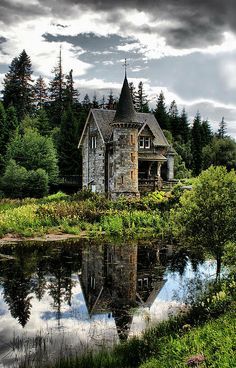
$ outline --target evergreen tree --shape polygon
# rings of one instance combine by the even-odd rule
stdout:
[[[105,107],[105,96],[103,95],[101,102],[99,107],[102,109],[106,108]]]
[[[108,110],[113,110],[114,108],[115,101],[112,90],[110,90],[110,92],[108,96],[108,101],[106,107]]]
[[[92,102],[92,108],[97,109],[99,108],[99,104],[98,103],[96,94],[94,94]]]
[[[6,113],[3,105],[1,101],[0,102],[0,153],[4,153],[6,144],[6,137],[7,133],[6,120]]]
[[[42,76],[39,76],[39,77],[36,81],[34,88],[34,101],[37,109],[40,109],[44,107],[46,102],[48,101],[48,92],[46,84]]]
[[[138,86],[138,90],[136,94],[136,104],[135,106],[137,111],[140,112],[148,113],[150,111],[149,108],[148,103],[147,96],[144,91],[143,83],[144,82],[140,81]]]
[[[42,108],[38,110],[36,116],[36,125],[35,125],[39,132],[42,136],[46,136],[50,134],[50,126],[48,117],[46,112],[45,109]]]
[[[88,113],[92,105],[89,97],[87,93],[84,97],[83,101],[82,102],[82,106],[83,112],[84,110],[87,114]]]
[[[10,66],[10,71],[5,75],[4,82],[3,99],[5,107],[12,105],[16,108],[17,115],[18,121],[22,120],[25,115],[31,113],[33,109],[33,96],[34,96],[32,83],[33,81],[31,77],[32,73],[31,64],[30,58],[24,49],[18,58],[14,58]]]
[[[190,135],[190,128],[188,122],[188,118],[184,107],[181,114],[181,116],[179,118],[179,132],[181,136],[183,142],[186,143],[189,141]]]
[[[202,133],[202,140],[201,138],[202,144],[202,148],[209,144],[212,141],[213,135],[209,122],[206,120],[204,120],[201,125]]]
[[[133,102],[134,108],[136,105],[136,95],[137,93],[134,85],[133,82],[131,82],[129,83],[129,87],[131,95],[131,97]]]
[[[66,89],[65,93],[66,95],[66,99],[70,106],[73,107],[73,106],[78,104],[79,95],[78,90],[74,88],[73,71],[74,70],[70,70],[69,74],[66,77]]]
[[[192,148],[193,160],[192,166],[193,172],[196,176],[200,173],[202,166],[202,134],[201,117],[199,113],[199,111],[195,116],[191,133],[192,137],[192,145],[191,143]]]
[[[222,119],[219,125],[218,133],[218,137],[220,138],[224,138],[226,137],[227,127],[226,129],[226,124],[223,116]]]
[[[162,129],[169,130],[169,118],[166,110],[165,99],[163,92],[161,91],[160,95],[158,97],[155,112],[154,110],[154,114],[159,124]]]
[[[58,65],[54,68],[53,72],[54,74],[54,78],[50,83],[50,88],[49,88],[51,104],[50,105],[50,119],[53,127],[58,126],[60,126],[62,119],[64,108],[65,93],[66,85],[62,68],[62,62],[61,49],[60,49],[58,61]]]
[[[80,153],[78,149],[78,123],[72,109],[69,105],[63,115],[62,122],[60,130],[59,143],[59,167],[61,175],[70,175],[77,174],[81,173],[81,163],[80,165],[81,158]]]
[[[181,135],[180,128],[180,122],[179,118],[177,105],[175,100],[173,100],[170,106],[168,116],[169,114],[169,128],[174,138],[175,139],[179,139]]]
[[[9,106],[7,110],[6,111],[6,122],[5,127],[6,125],[5,134],[5,147],[13,135],[15,131],[18,126],[18,120],[16,115],[16,111],[14,107],[15,106]]]

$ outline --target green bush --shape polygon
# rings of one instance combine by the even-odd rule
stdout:
[[[45,196],[48,192],[48,176],[44,169],[40,169],[27,171],[23,166],[17,165],[14,160],[10,160],[7,166],[3,177],[1,183],[1,188],[4,192],[7,197],[14,198],[18,198],[33,197],[37,198]]]
[[[48,175],[45,170],[41,169],[34,170],[32,170],[28,171],[28,176],[27,178],[25,192],[27,197],[31,197],[40,198],[46,195],[47,195],[49,187],[48,186]]]
[[[15,160],[10,160],[6,168],[5,172],[1,181],[1,188],[4,192],[7,197],[14,198],[21,198],[25,197],[26,192],[25,194],[27,180],[28,178],[28,174],[27,170],[23,167],[16,164]]]

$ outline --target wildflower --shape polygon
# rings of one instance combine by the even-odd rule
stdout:
[[[186,363],[188,365],[186,366],[193,367],[198,367],[199,365],[200,364],[205,361],[205,359],[204,355],[200,354],[196,354],[198,355],[194,355],[189,358]]]

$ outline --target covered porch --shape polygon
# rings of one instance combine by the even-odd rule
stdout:
[[[162,155],[145,155],[147,157],[139,156],[139,163],[138,180],[139,192],[146,192],[159,190],[163,187],[163,183],[167,181],[167,158]]]

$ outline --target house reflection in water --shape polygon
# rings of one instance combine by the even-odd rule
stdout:
[[[156,246],[152,248],[143,246],[131,245],[114,246],[110,245],[104,245],[99,248],[92,246],[83,251],[82,262],[81,284],[87,306],[90,316],[105,312],[114,318],[116,325],[118,334],[120,339],[127,339],[133,318],[130,309],[137,306],[150,307],[164,283],[163,279],[164,267],[161,266]]]

